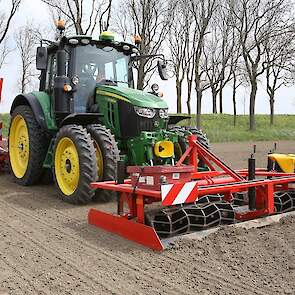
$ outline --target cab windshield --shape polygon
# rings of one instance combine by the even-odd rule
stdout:
[[[125,54],[113,47],[101,47],[94,45],[88,45],[84,46],[79,46],[73,49],[74,61],[74,73],[78,78],[79,82],[78,87],[77,96],[75,100],[75,107],[76,111],[85,111],[87,105],[94,96],[96,85],[107,85],[125,87],[132,87],[132,70],[129,65],[130,56]]]
[[[79,78],[84,78],[83,77],[91,79],[96,83],[104,84],[106,80],[113,81],[117,86],[128,87],[131,81],[128,81],[128,65],[130,57],[112,47],[104,47],[100,48],[94,45],[89,45],[85,46],[80,46],[75,48],[75,71]]]

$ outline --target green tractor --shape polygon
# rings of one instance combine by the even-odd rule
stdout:
[[[62,32],[58,41],[42,40],[41,47],[37,47],[36,66],[41,71],[39,91],[19,95],[14,99],[11,109],[11,120],[9,132],[9,150],[11,171],[18,184],[31,185],[39,183],[42,177],[52,174],[63,200],[76,204],[89,202],[94,198],[106,201],[110,196],[104,191],[93,191],[90,187],[91,182],[116,179],[117,163],[120,159],[128,165],[147,165],[174,164],[186,148],[186,136],[195,133],[203,144],[208,146],[207,138],[194,128],[182,128],[174,125],[184,117],[168,117],[168,105],[160,96],[155,84],[150,93],[134,89],[134,84],[132,67],[141,58],[150,58],[150,56],[140,56],[136,45],[116,41],[111,33],[103,32],[97,40],[89,36],[77,36],[65,37]],[[166,62],[163,56],[159,54],[158,59],[159,74],[163,81],[167,79]]]

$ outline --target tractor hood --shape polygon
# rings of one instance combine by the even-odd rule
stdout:
[[[168,108],[168,106],[166,102],[162,99],[161,98],[143,91],[125,87],[113,86],[97,85],[96,92],[99,95],[104,95],[112,97],[116,99],[125,101],[130,103],[135,106],[141,107],[152,108]]]

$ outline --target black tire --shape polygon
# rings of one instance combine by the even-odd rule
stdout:
[[[87,125],[87,129],[92,138],[95,147],[98,146],[101,152],[102,156],[102,160],[103,168],[101,172],[97,177],[97,181],[103,181],[116,180],[117,172],[117,163],[120,158],[120,153],[113,135],[111,133],[107,128],[102,125],[96,124],[91,125]],[[94,198],[95,201],[107,202],[113,200],[117,193],[111,191],[105,190],[96,190]],[[98,171],[99,173],[99,166]]]
[[[192,134],[197,136],[199,142],[206,148],[210,150],[210,144],[209,140],[205,134],[197,128],[196,127],[192,127],[188,126],[189,127],[185,127],[185,130],[191,133]]]
[[[91,138],[86,129],[81,126],[77,125],[66,125],[68,126],[63,126],[57,134],[55,141],[54,148],[54,162],[53,173],[55,182],[60,192],[61,199],[67,202],[74,204],[85,204],[90,203],[94,195],[94,190],[90,187],[90,183],[96,181],[97,175],[97,170],[95,152],[93,144]],[[56,162],[58,159],[57,150],[59,142],[65,138],[69,138],[74,145],[78,155],[79,165],[79,176],[78,183],[76,188],[73,192],[69,194],[65,194],[62,190],[60,186],[58,181],[57,174]]]
[[[178,142],[179,146],[175,147],[176,153],[176,160],[178,160],[188,147],[188,142],[187,137],[190,135],[196,135],[198,140],[205,148],[210,150],[210,146],[209,141],[205,134],[203,134],[200,130],[195,127],[189,127],[191,126],[186,127],[178,126],[171,126],[167,129],[171,132],[173,132],[178,135]],[[201,160],[199,164],[200,167],[204,167],[204,165]]]
[[[9,130],[8,142],[12,135],[11,132],[12,123],[16,117],[16,116],[20,116],[24,119],[27,126],[29,138],[29,156],[28,165],[25,174],[20,178],[16,176],[13,170],[13,165],[11,162],[11,158],[13,154],[13,149],[10,149],[10,159],[9,164],[11,173],[17,183],[21,185],[28,186],[36,184],[39,182],[44,170],[43,167],[43,163],[45,159],[49,143],[49,138],[46,130],[42,129],[37,122],[33,113],[30,107],[26,105],[20,105],[14,109],[11,118]]]

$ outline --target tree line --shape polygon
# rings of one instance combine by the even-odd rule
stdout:
[[[265,89],[269,98],[270,124],[274,123],[274,106],[277,92],[282,86],[294,85],[294,43],[295,23],[293,15],[294,8],[291,0],[150,0],[122,0],[118,1],[106,0],[39,0],[46,5],[53,19],[65,19],[67,31],[80,35],[96,35],[105,30],[114,30],[126,40],[131,36],[140,35],[142,40],[138,47],[142,55],[151,55],[161,52],[167,55],[169,69],[175,79],[177,112],[183,112],[183,99],[186,98],[186,107],[189,114],[196,112],[196,126],[201,127],[202,100],[205,91],[210,91],[212,99],[212,113],[223,113],[224,97],[224,88],[230,88],[234,114],[234,124],[236,123],[237,107],[237,91],[240,86],[249,87],[249,130],[255,130],[255,106],[259,87]],[[35,49],[41,37],[48,34],[50,28],[40,28],[29,21],[14,36],[17,48],[21,59],[20,90],[25,93],[36,75],[34,68]],[[21,4],[22,0],[11,0],[11,11],[0,15],[0,67],[4,63],[9,51],[6,44],[8,30],[12,19]],[[145,89],[149,84],[156,70],[155,59],[142,59],[136,65],[138,89]],[[196,100],[196,110],[192,110],[191,103]]]

